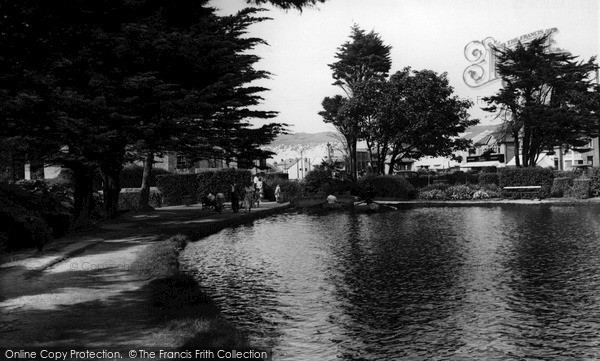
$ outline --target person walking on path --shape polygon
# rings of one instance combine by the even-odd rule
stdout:
[[[235,213],[237,213],[239,209],[239,197],[237,185],[235,182],[231,184],[230,191],[230,196],[232,211]]]
[[[254,201],[254,197],[255,189],[253,185],[247,185],[244,189],[244,206],[246,210],[246,212],[250,212],[252,205]]]
[[[255,184],[256,188],[258,192],[258,195],[259,199],[263,199],[264,197],[263,188],[263,184],[262,177],[259,177],[257,182]]]
[[[280,186],[278,183],[277,185],[274,192],[275,197],[277,202],[281,202],[281,191]]]

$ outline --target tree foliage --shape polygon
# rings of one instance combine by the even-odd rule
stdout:
[[[25,1],[2,5],[3,20],[0,24],[0,41],[3,51],[0,61],[0,104],[4,126],[0,132],[3,141],[20,141],[30,160],[38,159],[73,169],[76,181],[75,206],[77,216],[87,216],[93,207],[92,188],[93,174],[99,170],[103,176],[105,205],[110,216],[115,213],[119,191],[118,175],[124,164],[134,155],[176,150],[197,158],[215,154],[228,159],[239,157],[247,150],[254,155],[265,155],[257,147],[270,142],[284,127],[276,122],[253,130],[245,118],[272,118],[276,113],[252,109],[263,99],[259,95],[265,88],[249,85],[252,81],[268,77],[268,72],[255,69],[254,65],[259,58],[250,51],[264,41],[247,35],[247,26],[267,19],[259,16],[260,9],[247,8],[231,16],[218,17],[206,1],[102,1],[64,0],[53,2]]]
[[[323,3],[327,0],[249,0],[246,2],[253,4],[260,5],[268,3],[281,8],[286,9],[294,8],[298,10],[301,10],[306,7],[310,7],[314,6],[319,3]]]
[[[364,121],[363,113],[356,108],[361,104],[358,100],[352,101],[358,87],[364,82],[380,80],[386,77],[391,66],[390,46],[384,44],[379,35],[373,31],[367,33],[355,24],[351,30],[350,40],[340,46],[335,56],[337,61],[329,66],[332,71],[332,75],[335,80],[333,84],[340,87],[346,95],[346,99],[338,94],[332,98],[326,97],[322,103],[324,110],[319,113],[326,122],[332,123],[345,138],[345,142],[350,160],[350,166],[349,173],[352,178],[356,178],[356,150],[357,142],[360,137],[360,123]]]
[[[449,84],[446,73],[439,74],[430,70],[412,70],[408,67],[391,76],[387,86],[383,103],[379,108],[378,123],[382,123],[377,129],[382,129],[374,133],[378,138],[378,142],[388,142],[390,151],[390,173],[396,162],[403,158],[411,158],[418,159],[424,156],[449,156],[453,151],[465,149],[468,145],[468,141],[459,137],[468,127],[478,124],[478,120],[469,118],[468,110],[472,105],[471,101],[462,99],[453,94],[453,89]]]
[[[525,44],[519,42],[515,48],[495,49],[497,60],[497,71],[503,80],[504,86],[496,94],[484,99],[489,103],[488,111],[497,112],[504,122],[506,131],[515,138],[516,160],[518,166],[535,166],[541,153],[556,146],[580,148],[589,143],[590,138],[598,134],[597,118],[586,104],[591,87],[591,75],[597,68],[594,57],[585,62],[577,61],[575,56],[565,52],[549,52],[548,37],[544,36]]]

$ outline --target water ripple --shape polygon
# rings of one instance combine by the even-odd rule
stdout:
[[[229,229],[189,245],[182,256],[182,262],[231,319],[250,335],[256,345],[273,349],[275,360],[335,359],[352,360],[426,359],[445,360],[504,360],[508,359],[579,360],[600,358],[600,210],[593,206],[535,206],[505,205],[497,207],[421,208],[384,214],[368,215],[337,213],[324,215],[288,214],[257,221],[252,225]]]

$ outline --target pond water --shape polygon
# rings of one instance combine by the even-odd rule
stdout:
[[[424,207],[373,215],[345,213],[316,214],[288,213],[256,221],[252,224],[229,229],[189,245],[181,256],[184,267],[195,275],[205,291],[213,297],[228,318],[248,334],[253,344],[273,350],[274,360],[392,360],[396,359],[475,360],[585,360],[600,359],[600,205],[568,206],[530,205],[506,205],[490,207]]]

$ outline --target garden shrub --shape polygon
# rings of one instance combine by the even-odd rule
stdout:
[[[418,177],[404,178],[415,188],[422,188],[427,186],[432,183],[433,183],[434,178],[433,176],[423,175],[416,176]]]
[[[196,174],[171,174],[167,175],[161,175],[156,178],[157,186],[162,196],[162,205],[167,206],[190,204],[193,204],[197,202],[197,187]]]
[[[139,210],[139,201],[141,192],[141,188],[122,188],[119,197],[119,210]],[[155,187],[151,187],[149,197],[149,205],[155,208],[161,207],[162,203],[161,195],[159,190]]]
[[[313,169],[307,173],[303,181],[305,188],[306,192],[310,194],[314,194],[320,192],[329,193],[331,185],[333,179],[330,171],[326,169]]]
[[[157,186],[159,191],[162,196],[162,206],[184,205],[188,205],[200,202],[203,196],[208,195],[209,192],[215,193],[223,193],[228,201],[229,199],[229,188],[232,183],[236,182],[240,188],[252,183],[251,174],[249,170],[230,168],[226,168],[216,171],[207,171],[195,174],[177,174],[161,175],[157,177]]]
[[[0,184],[0,239],[4,243],[0,244],[0,249],[15,250],[25,248],[35,248],[42,249],[45,244],[50,240],[54,229],[49,225],[49,221],[57,222],[49,217],[55,210],[50,206],[51,202],[47,202],[44,198],[35,195],[16,185]],[[67,214],[68,221],[71,218]],[[66,227],[70,226],[70,222]]]
[[[289,176],[288,174],[279,172],[274,173],[266,173],[262,174],[263,182],[263,186],[264,198],[270,201],[275,201],[275,196],[274,192],[277,185],[281,180],[288,180]]]
[[[445,192],[450,186],[449,184],[445,183],[435,183],[426,186],[420,189],[419,191],[428,192],[426,191],[436,190],[440,190]]]
[[[123,168],[120,174],[120,186],[123,188],[141,188],[142,184],[143,172],[143,167],[138,165],[128,165]],[[149,183],[149,187],[156,187],[156,180],[158,176],[172,173],[164,169],[160,168],[153,168],[150,176]]]
[[[472,199],[475,192],[475,190],[467,185],[464,185],[460,184],[458,185],[450,186],[446,191],[446,193],[449,199],[458,200],[463,200]]]
[[[554,197],[559,198],[564,196],[566,191],[573,185],[573,179],[569,177],[562,177],[558,178],[554,178],[553,183],[551,190],[551,196]]]
[[[236,183],[240,189],[252,183],[252,175],[251,170],[231,168],[224,168],[216,171],[205,171],[197,174],[197,199],[199,202],[202,198],[210,193],[223,193],[227,201],[230,201],[230,197],[229,192],[231,184]],[[263,187],[265,186],[265,182],[263,182]]]
[[[487,191],[483,190],[478,190],[473,194],[472,199],[487,199],[491,198],[490,194]]]
[[[287,202],[292,200],[295,198],[302,196],[304,189],[303,185],[299,182],[294,180],[288,180],[278,179],[272,185],[274,189],[278,184],[282,193],[283,201]]]
[[[588,170],[588,176],[590,179],[590,192],[591,196],[595,197],[599,197],[600,195],[600,168],[592,168]]]
[[[584,175],[581,176],[581,177],[573,180],[573,185],[565,191],[565,195],[572,198],[583,199],[589,198],[590,194],[591,179]]]
[[[536,167],[528,167],[526,168],[504,168],[500,173],[500,187],[503,188],[509,186],[541,186],[541,189],[537,196],[544,198],[550,196],[554,177],[554,173],[551,169]],[[530,193],[511,192],[512,196],[516,198],[531,197]],[[509,194],[503,190],[503,195],[507,195]]]
[[[578,177],[580,176],[578,175],[576,175],[575,172],[571,171],[554,171],[554,178],[567,178],[574,179]]]
[[[359,179],[358,183],[362,189],[366,189],[369,183],[373,186],[375,193],[375,197],[385,198],[406,199],[412,199],[416,198],[417,194],[415,187],[408,182],[408,180],[402,177],[393,175],[380,175],[376,176],[366,176]]]
[[[499,179],[500,177],[498,173],[487,173],[483,172],[485,173],[480,173],[478,176],[478,184],[499,184]]]
[[[426,190],[420,190],[418,196],[419,199],[430,200],[443,200],[447,199],[446,193],[444,190],[438,189],[430,189]]]
[[[482,184],[478,186],[478,190],[484,191],[489,197],[490,198],[500,198],[501,196],[501,191],[500,187],[496,184]]]
[[[477,184],[479,179],[477,174],[461,171],[446,174],[447,181],[450,185],[461,184]]]

